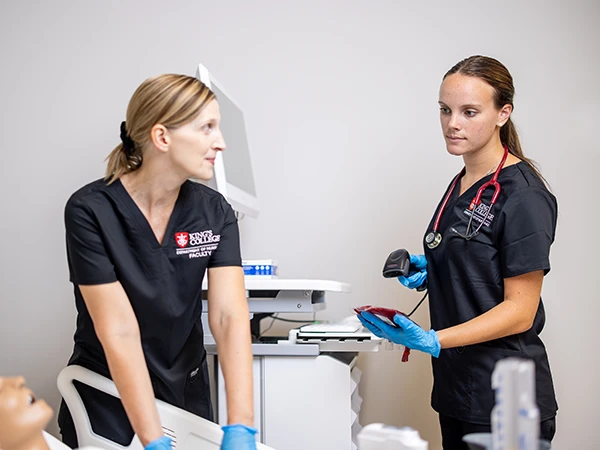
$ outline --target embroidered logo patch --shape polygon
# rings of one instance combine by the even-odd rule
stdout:
[[[490,227],[492,222],[494,218],[494,215],[490,213],[490,206],[483,204],[485,203],[480,203],[473,212],[473,221],[480,223],[484,221],[483,226]],[[462,212],[468,216],[471,216],[472,212],[467,208]]]
[[[194,232],[179,232],[175,233],[175,240],[178,247],[176,250],[176,255],[187,255],[190,259],[195,258],[199,258],[211,256],[212,252],[217,248],[220,241],[220,235],[214,234],[212,230],[204,230],[206,231]]]

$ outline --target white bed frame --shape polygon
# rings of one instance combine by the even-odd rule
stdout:
[[[126,447],[93,433],[88,415],[82,400],[73,384],[74,379],[78,381],[115,397],[120,398],[116,387],[112,381],[96,373],[77,365],[67,367],[60,372],[57,382],[59,390],[66,403],[73,418],[80,447],[96,447],[108,450],[143,450],[143,447],[136,434],[130,445]],[[162,401],[156,400],[157,408],[165,434],[173,439],[173,450],[219,450],[223,433],[220,426],[207,420]],[[271,448],[257,442],[257,450],[272,450]]]

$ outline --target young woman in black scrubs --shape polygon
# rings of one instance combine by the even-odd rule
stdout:
[[[523,153],[515,127],[511,120],[514,91],[512,78],[505,66],[493,58],[474,56],[458,62],[444,77],[439,94],[440,119],[448,153],[463,157],[465,167],[452,181],[437,207],[424,236],[425,255],[411,255],[411,263],[415,270],[407,277],[400,277],[399,282],[410,288],[416,288],[427,282],[432,330],[428,332],[399,314],[393,319],[399,327],[393,328],[367,312],[358,315],[363,324],[375,334],[411,348],[431,353],[434,378],[431,406],[439,413],[444,449],[467,449],[461,437],[472,432],[490,432],[490,414],[495,402],[490,377],[497,361],[510,356],[532,359],[536,367],[536,392],[541,421],[541,438],[551,441],[555,432],[555,416],[558,409],[546,350],[539,336],[546,320],[541,295],[543,277],[550,271],[549,252],[554,239],[557,217],[557,203],[537,169]]]
[[[220,364],[226,381],[228,425],[224,427],[223,449],[254,449],[251,340],[236,217],[230,206],[221,195],[202,184],[191,182],[188,178],[211,179],[216,153],[226,149],[220,127],[219,105],[213,93],[196,78],[180,75],[162,75],[145,80],[132,96],[120,132],[121,142],[109,155],[106,177],[91,183],[74,193],[66,205],[65,214],[68,261],[78,314],[74,351],[68,364],[78,364],[114,380],[123,402],[84,386],[78,386],[95,432],[123,445],[129,445],[135,431],[147,450],[171,450],[170,438],[164,436],[154,401],[155,397],[208,419],[212,417],[206,354],[203,344],[201,285],[206,270],[208,281],[209,323],[218,347]],[[74,449],[78,446],[71,415],[63,402],[58,418],[64,442]]]

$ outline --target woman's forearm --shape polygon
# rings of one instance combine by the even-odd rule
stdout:
[[[523,332],[531,327],[531,320],[528,313],[524,312],[519,304],[510,300],[506,300],[501,303],[487,312],[464,323],[446,329],[436,330],[440,344],[442,349],[470,345],[493,340]]]
[[[224,315],[218,322],[211,327],[218,348],[219,362],[225,379],[228,419],[229,424],[239,423],[254,427],[252,355],[248,314],[240,314],[235,316]]]
[[[128,335],[124,336],[114,336],[106,338],[102,342],[111,375],[120,395],[123,405],[133,429],[138,436],[143,446],[162,436],[163,432],[155,402],[155,398],[141,344],[139,335]]]

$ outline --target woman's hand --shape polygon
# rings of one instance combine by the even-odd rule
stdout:
[[[410,289],[416,289],[422,286],[427,283],[427,261],[424,255],[416,255],[410,254],[410,272],[407,277],[403,276],[398,276],[398,281],[404,286]]]
[[[429,354],[435,357],[439,356],[441,349],[440,343],[437,334],[433,329],[427,332],[409,318],[401,314],[396,314],[393,319],[394,323],[398,326],[389,325],[375,315],[365,311],[358,315],[359,321],[376,336],[387,339],[394,343],[403,345],[409,348],[421,351]]]
[[[166,436],[163,436],[151,442],[147,445],[145,446],[144,450],[172,450],[172,439]]]
[[[256,450],[256,441],[254,436],[257,432],[256,428],[249,427],[242,424],[234,424],[221,427],[224,433],[220,449],[223,450]]]

